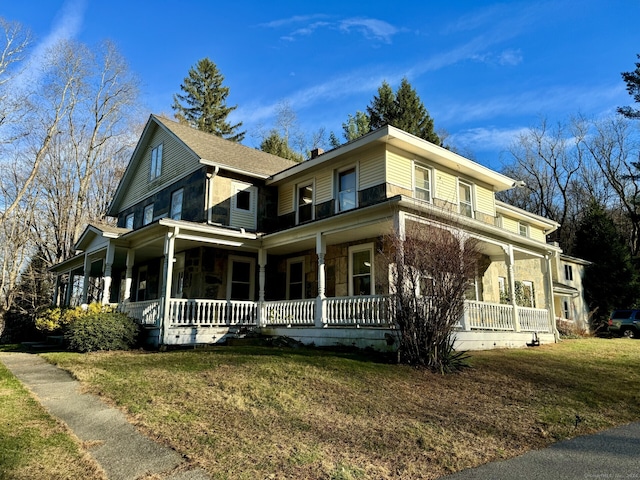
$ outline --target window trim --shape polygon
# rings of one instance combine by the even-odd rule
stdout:
[[[433,182],[434,175],[433,172],[433,168],[416,161],[414,161],[413,164],[412,176],[413,192],[414,198],[424,202],[433,203],[433,193],[434,189]],[[428,181],[429,187],[429,199],[427,200],[422,199],[417,197],[417,189],[418,189],[416,181],[417,179],[416,172],[417,168],[428,172],[429,177]],[[423,187],[419,189],[424,190]]]
[[[348,247],[348,296],[355,296],[353,290],[353,254],[363,251],[370,251],[370,291],[369,295],[375,295],[375,272],[374,263],[375,265],[374,256],[374,245],[372,242]]]
[[[249,297],[248,301],[252,301],[255,297],[255,268],[256,262],[255,258],[235,255],[229,255],[227,263],[228,264],[227,273],[227,285],[226,300],[230,302],[231,298],[233,279],[233,267],[234,263],[249,263],[250,267],[249,292]]]
[[[296,224],[304,223],[315,220],[315,197],[316,193],[315,188],[315,178],[307,181],[301,182],[296,184],[294,194],[294,205],[296,220]],[[302,222],[300,221],[299,208],[300,210],[299,196],[300,190],[310,186],[312,192],[311,205],[311,218]]]
[[[474,189],[474,184],[458,178],[457,187],[458,213],[468,218],[475,218],[475,212]],[[470,201],[469,203],[471,214],[470,216],[466,215],[462,213],[461,205],[463,204],[460,197],[460,189],[462,185],[469,187]],[[464,205],[468,205],[465,202]]]
[[[154,203],[153,203],[146,205],[143,210],[143,226],[144,226],[148,225],[154,221]],[[147,221],[147,211],[151,212],[150,218],[151,217],[149,221]]]
[[[530,237],[530,234],[529,225],[525,223],[519,221],[518,224],[518,234],[521,236],[528,238]]]
[[[566,264],[564,265],[565,273],[565,280],[568,281],[573,281],[573,270],[572,265]]]
[[[353,210],[358,208],[358,179],[359,173],[357,164],[351,164],[351,165],[343,167],[339,169],[335,170],[334,179],[335,177],[335,209],[336,213],[339,213],[348,211]],[[354,194],[354,207],[347,209],[340,209],[340,176],[346,172],[351,171],[349,170],[353,170],[355,179]]]
[[[171,198],[170,211],[169,218],[176,220],[182,220],[182,215],[184,200],[184,188],[180,188],[171,193]],[[180,194],[180,208],[178,214],[178,218],[175,217],[176,213],[173,211],[176,205],[175,198],[177,194]]]
[[[306,299],[306,281],[305,258],[303,255],[298,257],[288,258],[286,264],[287,262],[286,271],[286,299],[291,300],[290,296],[291,274],[291,265],[294,264],[301,263],[302,265],[301,294],[302,293],[301,299]]]
[[[230,215],[229,220],[231,226],[244,226],[244,228],[255,229],[257,228],[258,195],[258,186],[249,183],[233,180],[231,184]],[[245,190],[250,195],[249,200],[250,206],[249,210],[238,208],[237,203],[237,193]],[[246,225],[236,225],[236,221],[240,219]],[[246,221],[249,217],[251,220],[251,226]],[[236,215],[240,218],[235,217]]]
[[[150,181],[158,179],[162,174],[163,152],[163,143],[160,144],[153,148],[152,147],[151,154],[150,177]]]

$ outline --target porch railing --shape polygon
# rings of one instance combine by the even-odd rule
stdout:
[[[465,301],[464,319],[462,323],[469,329],[514,331],[513,312],[513,306],[509,305],[497,304],[474,301]]]
[[[171,326],[195,325],[202,326],[228,326],[245,325],[249,326],[257,324],[258,303],[250,301],[202,300],[198,299],[188,300],[184,299],[169,299],[169,311],[167,317]]]
[[[139,324],[146,326],[158,326],[160,323],[160,300],[148,300],[150,301],[134,302],[126,302],[122,303],[117,306],[117,310],[128,315],[128,316],[137,320]]]
[[[315,309],[316,299],[305,299],[303,300],[268,301],[264,303],[265,318],[263,320],[266,325],[285,325],[290,326],[297,325],[314,325],[315,317]]]
[[[334,297],[326,298],[326,319],[325,324],[333,326],[367,326],[371,327],[380,326],[388,326],[390,323],[389,300],[389,296],[355,296],[353,297]]]
[[[518,315],[521,331],[527,331],[546,332],[550,331],[549,318],[549,313],[545,310],[533,308],[519,307],[518,310]]]

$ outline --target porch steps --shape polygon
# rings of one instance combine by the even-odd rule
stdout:
[[[31,351],[58,351],[65,350],[64,344],[64,337],[61,335],[48,335],[45,341],[32,341],[22,342],[21,344],[26,350]]]

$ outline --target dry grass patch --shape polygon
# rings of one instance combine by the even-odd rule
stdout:
[[[343,479],[395,479],[404,478],[427,479],[545,446],[557,440],[594,431],[640,418],[640,377],[635,367],[640,359],[640,341],[589,339],[569,341],[536,349],[480,352],[472,354],[472,368],[456,375],[441,376],[408,367],[378,363],[365,357],[316,351],[249,347],[224,347],[156,353],[48,354],[48,358],[73,372],[91,391],[98,393],[129,412],[131,419],[151,437],[168,444],[219,479],[288,478]],[[582,419],[576,428],[576,414]]]

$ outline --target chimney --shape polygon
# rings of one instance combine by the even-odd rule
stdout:
[[[324,150],[320,148],[316,148],[311,151],[311,159],[315,159],[316,158],[324,153]]]

